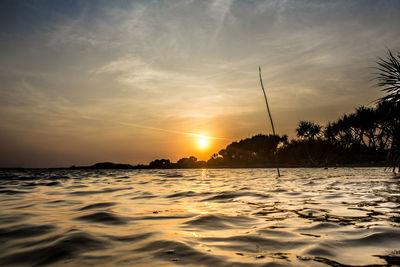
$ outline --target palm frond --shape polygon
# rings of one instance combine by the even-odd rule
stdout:
[[[380,87],[382,91],[387,93],[387,95],[380,98],[377,102],[384,102],[388,101],[392,103],[400,103],[400,53],[396,58],[390,50],[388,50],[386,58],[378,58],[376,70],[378,70],[377,74],[376,81],[377,81],[376,86]]]

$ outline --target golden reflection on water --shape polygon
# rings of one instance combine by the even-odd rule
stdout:
[[[178,265],[233,266],[243,264],[260,264],[273,263],[297,266],[305,266],[386,264],[387,257],[397,258],[396,250],[400,247],[400,234],[399,223],[400,191],[398,181],[381,169],[284,169],[282,178],[276,178],[275,170],[256,169],[112,171],[45,171],[9,173],[3,171],[0,187],[0,203],[3,207],[0,213],[0,265],[57,265],[67,263],[74,266],[89,264],[110,266],[121,265],[165,266]]]

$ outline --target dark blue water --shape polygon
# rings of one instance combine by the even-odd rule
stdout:
[[[69,170],[0,171],[0,266],[87,266],[177,266],[181,265],[206,266],[328,266],[356,265],[393,266],[400,263],[400,180],[382,168],[339,168],[335,169],[284,169],[282,178],[277,178],[274,169],[169,170],[140,170],[126,171],[104,170],[89,171]]]

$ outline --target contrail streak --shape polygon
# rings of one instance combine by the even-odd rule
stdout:
[[[230,11],[231,6],[233,2],[233,0],[216,0],[212,5],[212,7],[215,13],[217,21],[216,30],[213,37],[214,41],[218,37],[220,33],[226,17]]]
[[[165,132],[177,134],[186,135],[190,136],[199,137],[207,139],[229,140],[233,140],[233,139],[221,137],[208,136],[204,135],[187,132],[178,131],[165,129],[154,127],[147,126],[131,123],[124,122],[120,122],[120,124],[139,128],[152,130]]]

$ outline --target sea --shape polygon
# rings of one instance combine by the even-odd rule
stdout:
[[[281,169],[282,177],[278,177],[275,169],[251,169],[132,170],[0,170],[0,266],[241,266],[400,266],[400,179],[384,168],[293,168]]]

